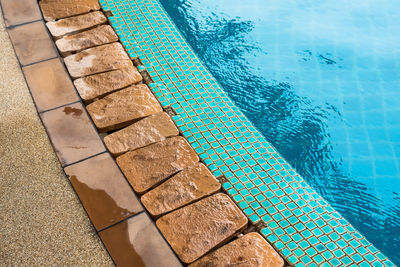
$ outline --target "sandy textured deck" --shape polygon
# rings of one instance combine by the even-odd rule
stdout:
[[[112,262],[104,248],[64,174],[49,142],[45,131],[38,117],[4,26],[3,19],[0,13],[0,188],[0,266],[47,266],[51,265],[76,266],[111,266]]]

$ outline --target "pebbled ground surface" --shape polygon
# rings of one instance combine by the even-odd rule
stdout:
[[[0,266],[112,266],[113,264],[90,222],[63,172],[50,144],[44,129],[38,117],[4,26],[2,15],[0,14],[0,186]]]

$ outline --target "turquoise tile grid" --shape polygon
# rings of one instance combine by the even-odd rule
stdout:
[[[194,53],[161,5],[158,0],[100,0],[103,9],[112,12],[113,16],[109,18],[121,41],[132,58],[140,58],[143,65],[140,69],[146,69],[154,82],[150,84],[150,88],[157,97],[163,107],[172,107],[177,115],[172,117],[176,124],[210,170],[224,181],[223,187],[251,220],[261,227],[261,233],[291,265],[302,266],[394,266],[394,264],[370,243],[304,181],[255,128],[229,98],[217,82]]]

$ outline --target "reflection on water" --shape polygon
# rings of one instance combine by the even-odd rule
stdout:
[[[205,0],[160,0],[196,52],[239,107],[262,133],[306,180],[372,242],[396,263],[400,263],[400,166],[400,36],[400,6],[393,0],[357,0],[353,1],[329,0],[319,3],[307,1]]]

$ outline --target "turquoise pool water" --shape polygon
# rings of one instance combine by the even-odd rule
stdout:
[[[189,42],[230,96],[255,125],[300,174],[346,218],[374,244],[396,263],[400,263],[400,81],[400,7],[396,1],[369,0],[359,1],[289,1],[185,0],[160,0]]]

